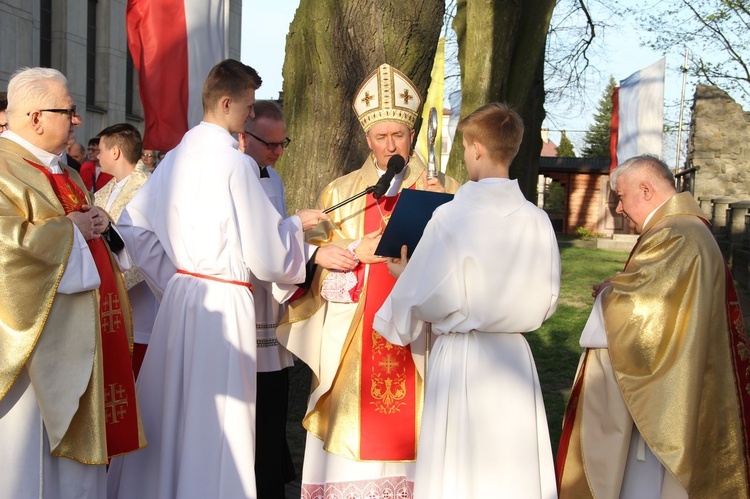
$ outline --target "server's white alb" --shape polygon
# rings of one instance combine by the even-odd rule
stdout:
[[[560,283],[560,262],[556,239],[547,215],[525,199],[515,180],[493,178],[465,184],[456,192],[454,200],[437,208],[403,274],[375,318],[374,328],[390,341],[399,345],[422,340],[423,321],[432,323],[432,331],[438,335],[429,359],[422,424],[417,456],[414,498],[556,498],[554,467],[543,401],[532,353],[522,333],[537,329],[556,309]]]

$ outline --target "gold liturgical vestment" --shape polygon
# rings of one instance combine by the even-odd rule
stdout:
[[[696,202],[687,192],[672,196],[649,220],[623,272],[612,279],[612,286],[602,292],[602,306],[608,349],[589,349],[584,355],[566,416],[558,459],[558,478],[561,498],[618,497],[630,435],[630,416],[649,449],[692,498],[737,498],[749,496],[748,407],[747,337],[731,279],[727,280],[724,260]],[[593,414],[589,407],[607,407],[607,390],[601,388],[608,378],[613,391],[619,390],[626,405],[620,413]],[[619,420],[623,433],[613,431]],[[618,404],[609,402],[610,410]]]
[[[324,441],[324,450],[354,460],[366,460],[363,453],[364,438],[361,413],[362,366],[363,344],[363,319],[368,290],[368,273],[371,269],[365,269],[365,286],[350,324],[342,324],[348,331],[334,380],[330,389],[320,397],[314,408],[307,414],[304,423],[307,430]],[[311,287],[303,296],[290,304],[286,319],[276,330],[280,343],[309,365],[316,377],[315,385],[321,380],[321,370],[327,367],[320,365],[321,344],[323,340],[323,323],[326,311],[325,301],[321,296],[321,285],[328,272],[319,267]],[[308,242],[315,245],[335,244],[344,248],[365,235],[365,207],[369,196],[355,200],[331,213],[331,219],[337,223],[324,222],[308,234]],[[372,159],[368,158],[362,168],[332,182],[321,195],[321,207],[326,208],[352,196],[377,183],[379,176]],[[404,173],[401,189],[412,187],[425,190],[421,177],[426,168],[416,155],[412,155]],[[416,431],[418,435],[418,422],[421,416],[422,390],[421,375],[416,375],[416,393],[406,395],[417,402]],[[422,368],[420,345],[413,345],[411,351],[418,369]],[[459,184],[447,176],[444,184],[447,192],[455,192]],[[376,346],[380,340],[374,339]]]
[[[108,463],[105,430],[105,407],[100,329],[97,318],[99,298],[97,291],[69,294],[56,294],[73,244],[74,234],[72,222],[67,216],[50,183],[43,173],[29,165],[40,162],[24,148],[8,139],[0,138],[0,279],[0,399],[5,396],[23,368],[27,368],[49,439],[52,455],[70,458],[85,464],[104,464]],[[68,172],[80,188],[86,191],[77,173],[68,168]],[[120,295],[125,296],[124,286],[118,281]]]
[[[139,161],[130,175],[127,182],[109,209],[108,214],[113,221],[118,221],[122,212],[127,204],[142,185],[150,178],[151,174],[145,167],[141,161]],[[105,186],[94,193],[95,204],[103,209],[105,208],[110,196],[114,189],[117,180],[113,177]],[[127,290],[144,281],[144,277],[137,268],[134,266],[123,273],[123,279]]]

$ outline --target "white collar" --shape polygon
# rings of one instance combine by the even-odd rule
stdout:
[[[648,223],[657,210],[659,210],[665,203],[671,199],[671,196],[663,202],[652,211],[646,218],[642,226],[641,230],[642,232],[644,227],[645,228]]]
[[[2,135],[2,136],[18,144],[26,149],[30,152],[48,169],[53,173],[61,173],[62,169],[59,165],[60,159],[60,155],[56,155],[40,148],[32,144],[17,134],[10,130],[6,130]]]

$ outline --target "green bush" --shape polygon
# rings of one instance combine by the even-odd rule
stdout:
[[[595,238],[602,237],[598,232],[593,232],[585,227],[581,226],[576,229],[577,236],[586,241],[591,240]]]

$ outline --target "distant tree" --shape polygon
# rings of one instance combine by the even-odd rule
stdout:
[[[575,158],[576,156],[573,144],[567,136],[564,130],[561,133],[560,143],[557,148],[557,157],[566,157]]]
[[[610,157],[610,135],[612,112],[613,107],[611,97],[616,84],[614,77],[610,77],[610,81],[598,103],[596,112],[594,116],[594,121],[590,126],[584,137],[584,146],[582,150],[582,157],[591,158]]]
[[[750,0],[681,0],[670,2],[660,2],[656,8],[650,8],[643,14],[636,6],[635,12],[640,13],[641,21],[653,38],[647,43],[650,47],[663,52],[683,52],[686,46],[690,49],[690,72],[700,80],[720,87],[746,102],[750,102],[750,56],[748,52],[748,33],[750,29]]]

